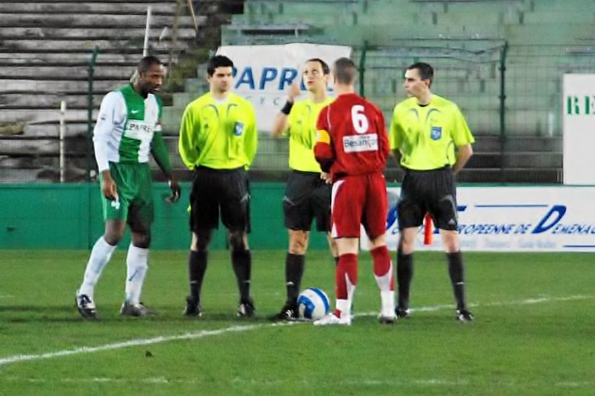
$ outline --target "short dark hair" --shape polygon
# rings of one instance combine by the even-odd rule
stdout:
[[[344,57],[338,59],[334,62],[333,75],[337,82],[341,84],[352,84],[356,81],[358,71],[356,65],[351,59]]]
[[[233,61],[229,58],[227,56],[221,55],[216,55],[209,59],[207,63],[207,72],[208,76],[212,76],[217,68],[222,67],[234,67]]]
[[[422,80],[429,80],[431,84],[433,78],[434,72],[433,68],[430,64],[422,62],[416,62],[407,68],[407,70],[410,70],[417,69]]]
[[[163,65],[163,64],[157,57],[150,55],[142,58],[139,63],[137,67],[138,74],[139,73],[145,73],[149,70],[151,66],[155,64],[159,65]]]
[[[330,68],[326,62],[319,58],[311,58],[306,61],[306,63],[312,62],[316,62],[320,63],[324,75],[326,75],[330,74]]]

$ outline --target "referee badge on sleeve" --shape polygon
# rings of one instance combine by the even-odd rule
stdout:
[[[430,136],[432,140],[438,140],[441,138],[442,134],[442,127],[433,126],[432,128],[431,126],[431,132]]]
[[[234,128],[233,132],[235,136],[240,136],[243,134],[244,130],[244,123],[240,122],[236,122],[234,126]]]

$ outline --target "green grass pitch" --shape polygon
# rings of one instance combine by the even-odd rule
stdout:
[[[144,302],[158,313],[152,318],[122,318],[117,314],[123,295],[125,268],[125,250],[120,248],[103,274],[95,294],[100,320],[87,322],[79,317],[74,306],[74,293],[81,280],[88,253],[83,251],[0,251],[0,395],[440,395],[595,395],[595,308],[595,254],[546,253],[465,253],[468,299],[477,321],[466,325],[455,321],[453,302],[444,256],[439,253],[418,253],[415,257],[415,274],[412,292],[412,317],[387,327],[376,322],[379,298],[368,253],[360,254],[359,281],[354,303],[356,317],[351,327],[318,328],[309,323],[273,324],[265,318],[280,309],[284,299],[284,251],[253,251],[253,292],[258,314],[253,320],[236,319],[237,291],[227,251],[211,251],[203,294],[204,318],[190,319],[181,316],[187,289],[186,252],[153,251],[143,295]],[[308,256],[303,287],[314,286],[334,295],[334,264],[326,251],[312,251]]]

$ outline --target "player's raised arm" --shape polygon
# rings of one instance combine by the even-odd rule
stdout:
[[[284,105],[274,119],[271,134],[275,138],[280,136],[289,129],[290,125],[289,120],[289,115],[297,97],[299,96],[300,92],[299,86],[297,82],[293,82],[288,88],[287,93],[287,100]]]

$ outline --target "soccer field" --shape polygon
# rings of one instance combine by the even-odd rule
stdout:
[[[360,255],[360,276],[355,298],[355,319],[351,327],[315,327],[309,323],[273,324],[265,318],[279,309],[284,301],[284,251],[254,251],[253,291],[258,316],[249,320],[236,318],[237,291],[227,251],[211,251],[203,295],[204,317],[192,320],[181,316],[187,289],[186,252],[153,251],[143,299],[158,315],[148,318],[123,318],[117,315],[123,294],[125,269],[124,250],[120,248],[105,271],[95,295],[100,321],[81,320],[74,306],[74,293],[80,282],[87,257],[86,251],[0,251],[0,395],[411,395],[595,395],[595,350],[592,346],[595,325],[594,254],[522,253],[466,253],[468,296],[476,321],[469,324],[455,322],[453,302],[444,257],[441,253],[417,253],[412,296],[412,317],[388,326],[376,323],[379,298],[367,252]],[[303,287],[316,286],[333,296],[334,264],[325,250],[309,253]]]

